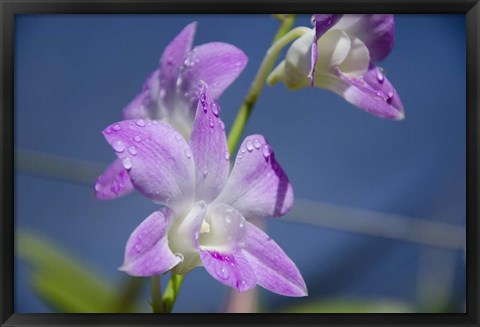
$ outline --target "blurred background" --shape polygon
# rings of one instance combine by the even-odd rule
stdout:
[[[261,133],[267,137],[294,187],[296,198],[294,209],[286,217],[268,220],[266,227],[269,234],[296,263],[307,283],[309,296],[305,298],[289,298],[259,290],[259,311],[267,312],[465,312],[466,129],[465,76],[465,15],[396,15],[396,45],[390,56],[381,64],[400,95],[406,109],[406,120],[399,122],[382,120],[357,109],[333,93],[318,88],[291,92],[280,84],[264,89],[244,134]],[[220,99],[223,119],[228,129],[280,23],[269,15],[18,15],[15,19],[15,213],[16,239],[15,276],[15,312],[110,312],[126,310],[149,312],[150,282],[131,278],[116,269],[122,264],[125,243],[133,229],[157,207],[136,193],[107,203],[93,199],[93,181],[115,156],[100,131],[121,118],[121,110],[139,91],[148,73],[155,69],[162,51],[184,26],[193,21],[199,22],[194,45],[215,41],[228,42],[242,49],[250,59],[246,69]],[[185,279],[173,312],[221,312],[231,291],[208,275],[204,269],[195,269]],[[296,25],[310,26],[310,16],[297,16]]]

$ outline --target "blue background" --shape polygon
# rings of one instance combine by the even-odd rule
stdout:
[[[321,201],[343,206],[392,213],[465,226],[466,206],[465,16],[461,15],[396,15],[396,48],[382,64],[400,95],[406,109],[406,120],[399,122],[383,120],[357,109],[333,93],[319,89],[306,89],[291,93],[281,84],[265,88],[250,119],[245,134],[260,133],[266,136],[294,186],[296,197]],[[121,117],[121,110],[139,91],[148,73],[155,69],[163,49],[184,26],[193,21],[199,22],[194,45],[216,40],[231,43],[243,50],[250,59],[246,69],[220,99],[223,119],[228,129],[279,24],[268,15],[42,15],[30,16],[22,15],[15,18],[15,147],[108,164],[115,156],[99,131]],[[268,232],[297,264],[309,287],[310,298],[325,299],[343,297],[396,298],[418,307],[417,272],[423,247],[409,243],[370,237],[277,220],[268,222]],[[120,281],[124,274],[116,270],[122,261],[125,242],[131,232],[156,206],[137,194],[109,202],[94,201],[91,187],[16,171],[15,176],[15,220],[17,226],[41,233],[99,269],[105,275]],[[217,311],[228,293],[226,288],[215,281],[202,269],[196,269],[187,277],[176,307],[177,311]],[[17,262],[15,274],[15,311],[20,312],[50,312],[50,308],[37,299],[27,283],[30,270],[23,262]],[[454,310],[462,311],[465,297],[465,270],[462,252],[454,252],[455,276],[451,299]],[[271,308],[298,303],[303,299],[289,299],[262,291],[261,296],[265,306]],[[295,24],[309,26],[309,16],[299,16]],[[315,220],[317,213],[312,212],[310,219]]]

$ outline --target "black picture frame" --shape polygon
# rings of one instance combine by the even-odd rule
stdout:
[[[477,0],[448,0],[426,1],[404,0],[387,1],[375,0],[301,0],[246,0],[235,2],[224,0],[82,0],[78,1],[68,0],[0,0],[1,37],[0,41],[1,55],[0,73],[1,77],[0,97],[1,101],[0,120],[1,124],[0,145],[1,154],[0,169],[0,181],[1,189],[0,206],[2,214],[0,224],[1,245],[0,250],[0,297],[0,326],[40,326],[117,325],[121,326],[186,325],[278,325],[293,326],[302,325],[343,326],[370,325],[389,326],[479,326],[478,252],[480,241],[478,230],[479,176],[479,96],[480,5]],[[455,13],[466,14],[467,65],[466,69],[467,83],[466,97],[467,109],[466,131],[467,135],[467,261],[466,313],[446,314],[245,314],[232,316],[232,314],[184,314],[164,315],[140,314],[14,314],[13,266],[14,250],[14,119],[14,18],[16,14],[74,14],[179,13],[227,13],[244,14],[273,13],[302,13],[309,14],[317,12],[368,13],[407,13],[436,14]]]

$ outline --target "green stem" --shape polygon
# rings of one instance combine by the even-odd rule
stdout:
[[[162,299],[161,290],[160,275],[156,275],[152,276],[152,304],[151,302],[153,313],[163,313],[164,311],[164,307]]]
[[[184,275],[180,275],[172,273],[163,296],[163,299],[164,309],[166,313],[170,313],[172,310],[176,300],[177,296],[178,293],[183,281],[184,277]]]
[[[258,70],[255,78],[241,106],[230,131],[227,142],[229,150],[232,154],[235,151],[246,124],[250,116],[254,106],[265,84],[266,79],[283,47],[309,30],[307,27],[296,27],[277,39],[268,50]],[[284,31],[284,25],[282,24],[276,37],[280,36]]]

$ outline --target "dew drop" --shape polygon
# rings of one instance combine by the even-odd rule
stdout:
[[[95,185],[95,191],[99,192],[102,188],[102,186],[98,181]]]
[[[202,104],[205,104],[206,100],[206,96],[205,93],[202,93],[200,97],[200,100]]]
[[[260,149],[261,145],[260,140],[257,138],[255,138],[254,143],[253,142],[255,148],[258,149]]]
[[[227,160],[227,162],[230,158],[230,153],[227,151],[225,151],[224,156],[225,160]]]
[[[175,137],[177,141],[181,141],[182,137],[181,135],[177,134]]]
[[[202,173],[203,173],[203,176],[206,177],[208,173],[208,172],[207,168],[205,168]]]
[[[180,262],[183,262],[184,260],[184,255],[181,253],[175,253],[175,255],[178,259],[179,257]]]
[[[123,167],[128,170],[132,168],[132,162],[130,158],[129,157],[125,157],[124,159],[123,157],[122,163]]]
[[[113,130],[115,131],[119,131],[121,128],[122,127],[118,124],[114,124],[112,127]]]
[[[222,130],[225,130],[225,125],[222,120],[219,119],[218,121],[220,126]]]
[[[137,148],[134,146],[130,146],[128,149],[128,151],[130,154],[135,155],[137,154]]]
[[[214,115],[218,117],[219,114],[219,110],[218,105],[214,102],[213,104],[212,102],[211,108]]]
[[[144,127],[146,126],[146,122],[142,119],[139,119],[135,121],[136,125],[141,126],[139,127]]]
[[[387,99],[386,100],[387,102],[391,102],[394,96],[394,95],[393,91],[389,91],[387,95]]]
[[[242,145],[240,151],[241,153],[245,153],[246,151],[245,147]]]
[[[159,94],[160,98],[163,98],[161,99],[165,98],[166,94],[166,90],[165,89],[161,89]]]
[[[215,272],[217,276],[221,279],[226,280],[229,278],[230,274],[229,270],[227,269],[227,265],[223,262],[220,261],[216,263],[215,268]]]
[[[191,158],[192,154],[190,150],[191,149],[185,149],[185,155],[187,158]]]
[[[212,117],[210,117],[209,120],[209,125],[212,129],[214,126],[214,121]]]
[[[135,251],[138,253],[140,253],[142,249],[141,245],[140,244],[136,244],[134,247]]]
[[[262,149],[262,152],[265,158],[268,158],[270,156],[271,152],[269,145],[264,145]]]
[[[118,140],[116,141],[112,144],[112,148],[115,149],[113,150],[119,153],[123,152],[125,150],[125,146],[122,141]]]
[[[134,141],[139,142],[141,142],[141,137],[139,135],[135,135],[134,137]]]
[[[204,113],[207,113],[208,109],[208,106],[205,104],[203,104],[203,109]]]
[[[254,147],[252,142],[250,141],[249,140],[246,144],[246,149],[250,152],[252,151]]]
[[[378,68],[377,71],[377,78],[378,82],[383,83],[384,81],[384,75],[381,68]]]

